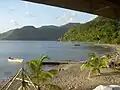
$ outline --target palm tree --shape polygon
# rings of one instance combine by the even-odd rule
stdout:
[[[32,60],[27,63],[28,67],[30,70],[30,75],[34,84],[37,86],[38,90],[41,90],[41,86],[40,85],[45,81],[53,77],[53,75],[57,73],[57,70],[53,70],[45,71],[42,69],[42,63],[45,59],[49,59],[47,56],[43,55],[42,55],[39,60]]]
[[[81,69],[82,70],[89,69],[88,79],[92,73],[98,73],[100,76],[101,72],[100,69],[103,68],[104,68],[108,67],[107,56],[103,55],[105,56],[97,57],[98,56],[94,53],[91,53],[90,55],[89,53],[90,59],[80,67]]]

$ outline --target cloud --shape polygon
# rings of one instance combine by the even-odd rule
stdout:
[[[72,22],[77,14],[76,12],[68,13],[69,12],[65,13],[64,12],[63,16],[57,18],[57,20],[61,22],[62,24],[66,24],[67,23]]]
[[[25,17],[35,17],[32,13],[28,12],[26,12],[25,15]]]
[[[14,12],[16,11],[14,7],[10,7],[9,6],[8,11],[13,13]]]
[[[16,10],[14,8],[10,8],[9,11],[14,12]]]
[[[18,22],[14,20],[10,20],[10,24],[17,26],[20,24]]]

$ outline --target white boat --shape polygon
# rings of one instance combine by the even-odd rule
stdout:
[[[17,62],[22,63],[23,61],[23,59],[13,58],[9,57],[8,60],[8,62]]]

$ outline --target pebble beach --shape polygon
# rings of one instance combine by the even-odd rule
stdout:
[[[81,64],[68,64],[64,65],[61,65],[56,68],[58,69],[62,68],[63,69],[50,80],[47,82],[49,83],[57,85],[63,89],[61,90],[92,90],[99,85],[109,85],[111,84],[120,85],[120,72],[116,71],[113,71],[115,70],[109,68],[105,68],[101,70],[102,74],[100,75],[92,75],[91,78],[88,79],[88,73],[87,69],[86,71],[81,71],[80,68]]]

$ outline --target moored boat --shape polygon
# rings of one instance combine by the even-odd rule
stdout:
[[[74,44],[74,46],[80,46],[80,44]]]
[[[9,57],[8,60],[8,62],[17,62],[22,63],[23,61],[23,59],[13,58]]]

